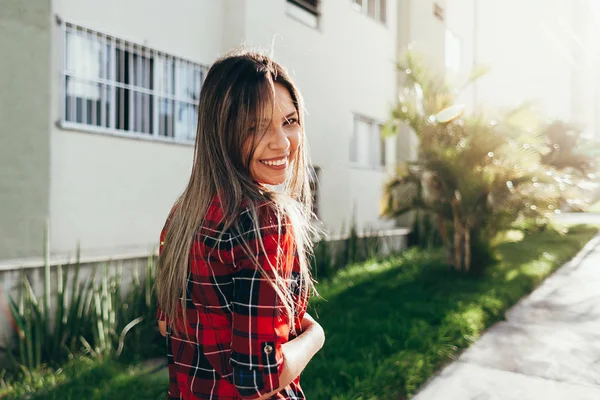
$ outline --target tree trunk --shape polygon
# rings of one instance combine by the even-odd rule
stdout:
[[[442,217],[440,214],[436,215],[437,219],[438,231],[442,240],[444,246],[448,246],[448,237],[447,233],[446,226]]]
[[[447,229],[443,218],[440,214],[436,214],[437,223],[438,231],[440,234],[443,246],[446,249],[448,265],[453,266],[454,262],[454,259],[451,247],[449,242]]]
[[[454,233],[454,266],[457,271],[462,271],[462,231],[463,231],[460,220],[458,214],[458,208],[453,201],[452,207],[453,211]]]
[[[462,271],[463,268],[462,263],[462,252],[463,254],[462,247],[462,231],[461,227],[457,224],[455,224],[454,241],[454,263],[456,271]]]
[[[468,224],[465,228],[464,235],[465,258],[464,262],[465,270],[467,273],[470,271],[471,263],[471,247],[470,228]]]

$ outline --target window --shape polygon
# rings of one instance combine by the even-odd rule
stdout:
[[[377,169],[386,166],[386,151],[385,140],[381,135],[382,125],[370,119],[359,116],[354,116],[354,127],[350,145],[350,161],[355,165],[360,167]]]
[[[288,15],[297,20],[313,28],[318,28],[319,12],[319,0],[287,0],[287,6],[286,11]]]
[[[445,36],[445,65],[448,70],[454,72],[460,71],[462,62],[462,42],[460,38],[451,31],[447,30]]]
[[[380,159],[380,165],[385,168],[387,161],[386,154],[387,150],[386,145],[386,140],[381,134],[383,130],[383,124],[379,124],[377,127],[377,133],[379,137],[380,149],[379,153]]]
[[[61,23],[63,71],[61,124],[67,127],[152,138],[157,138],[188,143],[196,139],[197,107],[201,86],[208,67],[152,50],[146,47],[105,35],[68,23]]]
[[[352,0],[354,8],[363,13],[374,19],[381,21],[382,23],[386,23],[386,0]]]
[[[318,5],[319,1],[317,0],[288,0],[288,2],[294,4],[312,14],[317,15],[319,14],[318,9]]]

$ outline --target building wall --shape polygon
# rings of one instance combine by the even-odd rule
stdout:
[[[402,51],[408,45],[431,61],[433,68],[441,70],[444,64],[445,44],[444,38],[445,28],[445,19],[448,12],[447,0],[400,0],[405,2],[405,11],[406,15],[400,15],[400,20],[408,25],[408,29],[404,34],[408,34],[401,43]],[[442,11],[443,15],[440,19],[434,15],[434,7],[437,5]]]
[[[172,204],[184,188],[189,177],[193,155],[193,146],[134,139],[75,131],[64,130],[52,124],[51,204],[52,251],[56,253],[72,252],[80,240],[83,253],[88,255],[136,253],[151,249],[158,241],[158,235]],[[210,64],[222,52],[223,8],[208,0],[202,1],[181,0],[171,2],[167,12],[163,2],[140,0],[129,1],[55,0],[53,12],[63,20],[199,63]],[[60,120],[60,48],[56,47],[52,72],[52,118],[55,123]],[[145,18],[136,18],[141,12]],[[55,43],[61,40],[55,35]]]
[[[477,1],[476,9],[474,0],[448,0],[448,14],[447,27],[462,38],[464,45],[462,75],[466,76],[474,62],[490,66],[491,70],[476,86],[466,91],[461,100],[467,103],[477,103],[480,109],[493,109],[514,107],[526,101],[534,101],[545,118],[560,119],[588,124],[593,121],[594,110],[593,91],[595,79],[593,75],[594,68],[591,57],[594,53],[592,28],[593,22],[588,18],[590,14],[585,1],[555,0],[533,0],[525,2],[514,0],[495,2]]]
[[[448,0],[448,5],[446,13],[446,27],[449,33],[457,38],[460,42],[461,51],[459,56],[460,62],[460,68],[456,71],[446,71],[449,82],[455,87],[461,87],[468,79],[475,66],[474,62],[477,50],[475,47],[475,30],[479,28],[481,21],[474,20],[477,0],[466,0],[458,1]],[[474,106],[477,89],[477,84],[474,84],[462,91],[459,96],[457,101],[468,106],[470,112],[474,111]],[[479,4],[483,3],[479,0]]]
[[[126,1],[112,0],[101,1],[87,0],[53,0],[53,12],[64,20],[98,31],[110,34],[116,37],[145,45],[154,49],[201,63],[209,63],[222,51],[223,3],[210,0],[174,0],[168,3],[158,0],[130,0]]]
[[[440,7],[446,16],[449,11],[445,0],[399,0],[397,14],[398,25],[397,34],[397,51],[401,61],[403,55],[409,50],[414,52],[436,73],[444,73],[445,40],[445,20],[435,16],[434,9],[436,5]],[[397,154],[400,161],[414,160],[417,156],[418,138],[408,127],[402,125],[397,142]],[[404,71],[398,71],[398,90],[402,89],[405,75]],[[407,223],[405,218],[403,224]]]
[[[341,0],[322,2],[319,29],[310,28],[287,14],[288,2],[281,0],[264,0],[258,3],[245,0],[205,1],[179,0],[170,3],[167,9],[161,1],[129,1],[55,0],[53,12],[63,20],[196,62],[208,65],[231,48],[240,45],[255,46],[271,51],[276,59],[289,69],[304,95],[308,113],[306,130],[314,164],[321,167],[319,208],[323,222],[330,231],[338,233],[343,223],[347,226],[355,210],[358,226],[392,227],[392,222],[378,220],[378,209],[382,183],[386,176],[385,170],[357,170],[349,165],[349,147],[355,113],[380,121],[386,120],[396,92],[395,64],[396,50],[396,1],[388,0],[388,23],[384,25],[354,10],[350,1]],[[172,203],[186,185],[194,152],[191,146],[163,143],[66,130],[55,125],[60,118],[60,48],[56,45],[52,66],[51,138],[52,152],[50,202],[52,248],[57,254],[72,251],[80,240],[83,253],[96,254],[138,252],[155,244],[161,227]],[[53,41],[60,43],[57,26]],[[142,12],[145,18],[134,18]]]
[[[444,64],[445,42],[445,21],[434,15],[434,6],[439,5],[447,15],[446,1],[442,0],[438,1],[428,0],[398,0],[397,18],[398,24],[396,49],[401,61],[403,55],[409,50],[414,52],[426,62],[435,71],[442,73]],[[396,142],[397,158],[399,162],[416,160],[418,147],[418,136],[406,125],[401,123]],[[397,218],[397,224],[401,226],[410,226],[413,216],[412,212]],[[405,75],[404,71],[397,71],[398,84],[397,88],[398,92],[403,89]]]
[[[48,105],[50,98],[49,72],[50,52],[50,0],[32,0],[25,3],[17,0],[3,0],[0,4],[0,47],[2,51],[0,66],[0,120],[2,124],[0,134],[0,259],[15,258],[41,254],[43,249],[43,234],[49,207],[49,190],[50,140],[49,127],[50,119]]]
[[[52,145],[53,162],[51,168],[53,181],[51,193],[52,239],[52,250],[56,253],[72,252],[80,240],[82,251],[87,255],[110,254],[126,254],[130,252],[150,251],[158,241],[158,236],[172,204],[187,182],[193,155],[193,148],[189,146],[122,138],[71,131],[65,131],[55,128],[53,132]]]
[[[577,39],[572,41],[571,70],[570,80],[572,85],[571,92],[572,96],[570,120],[585,127],[589,133],[600,139],[600,3],[591,0],[587,1],[572,1],[572,16],[571,21],[573,37]]]

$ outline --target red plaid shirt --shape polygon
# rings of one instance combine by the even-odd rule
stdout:
[[[295,326],[298,331],[307,305],[298,299],[299,264],[297,254],[285,255],[283,251],[285,241],[293,240],[289,226],[283,225],[279,232],[274,213],[266,203],[258,207],[260,232],[256,232],[249,209],[244,209],[239,216],[241,235],[235,234],[233,228],[223,233],[222,210],[216,195],[208,210],[205,224],[195,234],[190,252],[187,285],[187,321],[184,328],[182,318],[177,322],[179,335],[167,327],[167,353],[170,382],[168,399],[253,399],[277,389],[284,362],[281,345],[292,339],[286,317],[278,313],[278,298],[274,289],[243,251],[240,244],[240,235],[250,245],[267,274],[271,276],[278,257],[282,257],[279,274],[287,280],[296,300]],[[298,378],[271,399],[305,399]],[[256,239],[260,235],[264,243],[264,251]],[[164,316],[159,307],[158,318],[164,321]],[[164,228],[161,237],[161,249],[164,242]]]

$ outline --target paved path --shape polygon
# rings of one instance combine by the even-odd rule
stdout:
[[[600,400],[600,234],[587,245],[576,258],[562,267],[531,294],[522,300],[507,313],[507,321],[499,322],[492,327],[454,362],[445,368],[427,384],[413,399],[422,400]],[[580,215],[581,222],[594,223],[600,219],[590,222],[590,216]]]
[[[561,223],[574,224],[583,224],[600,225],[600,213],[562,213],[564,214],[558,215],[554,218],[557,222]]]

